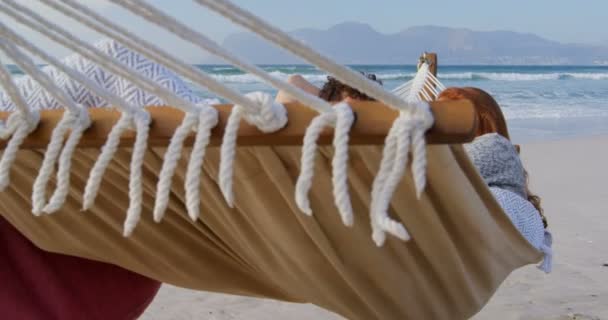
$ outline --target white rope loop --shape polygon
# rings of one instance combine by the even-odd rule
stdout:
[[[295,200],[296,204],[301,211],[307,215],[312,216],[313,213],[310,207],[310,202],[308,196],[308,192],[312,186],[312,182],[314,175],[314,168],[317,145],[317,140],[324,129],[336,122],[336,112],[325,112],[318,115],[312,120],[305,133],[303,140],[303,144],[301,158],[301,165],[300,174],[297,180],[295,188]]]
[[[211,131],[218,123],[218,111],[214,108],[206,107],[201,110],[199,115],[198,126],[196,133],[195,139],[187,169],[185,184],[186,196],[186,206],[189,216],[193,221],[197,220],[200,214],[200,187],[202,166],[206,149],[210,141]]]
[[[69,191],[70,181],[69,183],[70,177],[71,159],[77,145],[83,133],[87,130],[91,123],[91,121],[87,110],[84,106],[80,106],[81,108],[77,114],[69,111],[71,120],[69,125],[71,128],[71,132],[63,148],[59,157],[59,165],[57,173],[57,186],[49,201],[43,209],[44,213],[51,213],[55,212],[61,208],[65,201]]]
[[[349,139],[349,133],[355,119],[354,113],[351,108],[346,102],[342,102],[334,107],[336,111],[336,119],[333,143],[334,149],[334,156],[332,160],[332,174],[333,190],[335,203],[342,218],[344,225],[348,226],[352,226],[354,222],[353,211],[348,188],[348,165],[349,155],[348,151]]]
[[[81,83],[90,90],[96,93],[120,109],[124,111],[119,121],[112,129],[106,143],[103,147],[99,158],[95,163],[87,182],[83,199],[83,207],[86,211],[93,205],[104,173],[117,149],[121,136],[125,130],[129,128],[137,130],[134,119],[139,118],[141,123],[149,123],[149,116],[146,112],[127,103],[121,98],[101,87],[96,83],[50,56],[3,25],[0,25],[2,33],[8,38],[26,48],[73,79]],[[72,131],[72,135],[67,143],[60,161],[63,165],[58,174],[63,179],[57,182],[59,187],[47,205],[42,209],[44,194],[40,192],[36,193],[37,204],[34,211],[38,214],[42,211],[53,212],[59,209],[65,200],[69,185],[69,162],[66,162],[73,149],[85,128],[81,127]],[[135,143],[140,144],[142,139],[147,140],[147,134],[143,135],[137,134]],[[40,183],[49,177],[42,176]],[[64,132],[65,128],[61,128],[59,132]],[[56,149],[51,155],[55,156]]]
[[[130,202],[123,228],[123,235],[126,237],[132,233],[140,218],[142,209],[143,195],[143,186],[142,175],[144,158],[147,147],[147,142],[151,120],[150,114],[146,112],[144,113],[138,113],[134,119],[134,123],[136,128],[136,136],[135,143],[133,148],[130,166],[129,189],[129,196]]]
[[[312,216],[312,210],[310,207],[310,201],[308,198],[308,193],[312,185],[312,180],[314,176],[315,166],[315,158],[317,154],[317,140],[325,128],[336,122],[336,112],[323,112],[315,117],[310,123],[304,135],[304,141],[302,145],[302,157],[301,161],[300,174],[296,183],[295,196],[296,204],[300,210],[307,215]]]
[[[200,171],[206,146],[209,142],[210,133],[213,128],[218,122],[218,112],[212,107],[205,105],[201,105],[200,109],[186,114],[182,123],[176,130],[165,153],[163,165],[159,175],[154,213],[154,220],[159,223],[164,216],[169,202],[169,196],[171,188],[171,181],[177,167],[178,162],[181,158],[184,141],[192,131],[197,131],[197,139],[201,138],[200,142],[194,146],[191,161],[196,158],[196,162],[191,166],[189,165],[187,176],[191,175],[194,177],[187,177],[185,184],[186,190],[190,189],[189,194],[190,198],[185,201],[190,203],[188,213],[191,218],[198,217],[199,213],[198,207],[195,203],[197,198],[193,194],[200,184],[200,172],[195,172],[197,166]]]
[[[171,139],[165,154],[163,164],[159,176],[159,180],[157,184],[157,189],[155,205],[153,213],[155,222],[160,222],[164,216],[166,209],[168,205],[172,179],[182,154],[183,144],[185,140],[192,131],[193,128],[197,126],[199,118],[199,113],[198,110],[186,114],[181,124],[177,128]]]
[[[67,108],[62,119],[54,130],[44,159],[42,168],[34,184],[33,196],[33,213],[39,215],[43,211],[49,213],[56,211],[62,205],[69,190],[69,170],[71,166],[71,156],[83,133],[90,125],[88,113],[84,107],[77,104],[51,80],[49,76],[38,69],[31,59],[25,55],[13,44],[2,40],[0,43],[0,47],[20,68],[26,72],[46,90]],[[45,196],[46,186],[58,159],[59,167],[57,178],[57,188],[47,207]],[[70,128],[72,132],[63,148],[62,147],[64,136]],[[23,140],[24,133],[20,133]],[[16,152],[14,148],[11,152]]]
[[[19,92],[9,72],[4,65],[0,64],[0,85],[11,99],[17,108],[17,111],[12,113],[8,118],[6,122],[0,120],[0,139],[6,139],[11,138],[4,151],[0,163],[0,191],[3,191],[10,184],[10,170],[15,159],[19,148],[27,136],[37,128],[40,119],[38,111],[30,111],[25,101]]]
[[[82,134],[90,125],[90,120],[87,109],[79,105],[77,110],[66,109],[62,118],[53,131],[51,137],[49,144],[45,153],[41,168],[37,177],[34,183],[32,195],[33,214],[39,215],[44,212],[51,213],[59,209],[65,200],[65,196],[69,190],[69,171],[71,164],[71,157],[76,146]],[[59,169],[57,175],[57,188],[48,204],[46,200],[46,189],[54,168],[58,160],[59,162]],[[66,142],[65,147],[63,145],[63,141],[68,129],[72,131]]]
[[[310,216],[313,214],[308,196],[309,191],[312,186],[312,181],[314,177],[314,165],[317,147],[317,141],[324,128],[330,126],[335,128],[333,143],[334,149],[334,156],[332,160],[332,183],[334,199],[343,223],[347,226],[352,226],[354,221],[352,206],[348,189],[348,153],[349,133],[355,119],[353,111],[347,103],[343,102],[335,106],[333,112],[324,112],[315,117],[307,129],[304,138],[301,160],[301,172],[296,183],[295,192],[295,198],[296,204],[301,211]]]
[[[401,112],[400,116],[395,121],[387,138],[380,170],[377,176],[372,189],[371,214],[373,232],[372,236],[377,245],[381,246],[386,238],[385,233],[391,234],[405,241],[409,240],[410,236],[404,226],[389,217],[388,211],[392,197],[405,172],[410,151],[412,155],[412,174],[418,199],[426,186],[426,152],[425,133],[433,124],[433,119],[428,102],[418,102],[414,112]]]
[[[232,110],[227,122],[220,151],[219,186],[229,206],[233,208],[234,197],[232,188],[233,184],[234,164],[234,159],[236,151],[236,142],[241,118],[266,133],[274,132],[283,128],[287,123],[287,112],[284,106],[275,102],[269,94],[261,92],[253,92],[245,95],[260,106],[256,113],[252,112],[240,105],[235,105]]]
[[[4,191],[10,183],[10,170],[16,158],[19,148],[25,139],[31,132],[35,130],[39,121],[39,117],[38,113],[32,113],[33,125],[29,124],[19,112],[9,115],[8,126],[12,134],[12,136],[5,149],[0,162],[0,191]]]
[[[83,210],[88,210],[93,206],[105,172],[116,152],[120,142],[120,138],[126,130],[131,130],[138,131],[137,123],[150,123],[150,115],[144,109],[139,109],[134,112],[125,112],[121,114],[121,117],[118,121],[112,128],[96,162],[90,172],[87,181],[83,197]],[[136,135],[135,145],[140,144],[138,140],[144,138],[147,140],[147,136]]]
[[[385,145],[379,171],[373,183],[370,210],[370,214],[372,230],[372,238],[377,246],[382,246],[386,238],[386,232],[395,236],[405,241],[409,240],[409,234],[403,225],[389,217],[388,212],[388,208],[392,192],[388,194],[387,185],[396,184],[394,174],[399,174],[399,172],[394,172],[400,160],[404,167],[407,160],[407,146],[402,143],[407,140],[402,137],[408,133],[405,126],[407,114],[402,112],[394,122],[385,141]]]
[[[434,125],[434,119],[429,104],[424,101],[418,102],[413,116],[415,125],[412,135],[412,172],[417,198],[419,199],[426,186],[426,169],[427,165],[426,150],[426,145],[425,134]]]

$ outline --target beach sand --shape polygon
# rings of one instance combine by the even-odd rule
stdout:
[[[608,184],[608,136],[557,141],[529,143],[522,146],[522,157],[530,175],[532,190],[542,197],[544,207],[554,239],[553,249],[555,254],[553,272],[547,276],[532,266],[521,268],[508,277],[488,304],[474,319],[529,319],[533,320],[592,319],[608,319]],[[165,285],[141,319],[150,320],[192,319],[239,320],[283,319],[287,320],[322,319],[343,319],[338,316],[312,305],[283,303],[274,301],[192,291]]]

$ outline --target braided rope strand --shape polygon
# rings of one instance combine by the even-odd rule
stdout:
[[[207,145],[209,144],[211,133],[211,129],[217,125],[218,121],[218,113],[216,109],[209,107],[204,107],[200,114],[199,123],[187,170],[185,183],[186,197],[186,206],[190,217],[193,221],[197,220],[200,214],[200,194],[201,172]]]
[[[132,157],[130,167],[129,195],[130,201],[124,226],[123,236],[127,237],[131,235],[140,218],[142,209],[142,199],[143,195],[142,178],[143,165],[145,153],[147,146],[147,141],[151,119],[148,113],[142,113],[135,118],[136,132],[136,141],[133,148]]]
[[[332,161],[332,176],[333,190],[335,203],[342,218],[344,225],[348,226],[352,226],[354,222],[353,211],[348,188],[348,165],[349,155],[348,151],[349,136],[349,132],[354,122],[354,114],[348,103],[342,103],[335,106],[336,114],[336,127],[334,135],[333,143],[335,151]]]
[[[332,112],[328,113],[322,113],[314,118],[308,127],[304,135],[301,159],[301,165],[300,174],[297,180],[295,188],[295,198],[296,204],[301,211],[307,215],[312,216],[313,213],[310,207],[310,202],[307,194],[312,186],[312,180],[314,176],[314,166],[317,147],[317,141],[324,128],[328,126],[335,121],[336,114]]]
[[[167,207],[169,202],[169,196],[171,188],[172,179],[182,154],[183,144],[185,140],[194,127],[197,126],[200,118],[199,111],[186,114],[182,122],[174,133],[164,156],[163,164],[159,176],[159,180],[157,184],[157,189],[155,205],[153,214],[155,222],[160,222],[164,216]]]

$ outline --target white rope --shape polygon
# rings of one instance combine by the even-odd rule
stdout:
[[[81,73],[67,66],[57,59],[47,54],[42,50],[0,22],[0,34],[8,40],[16,44],[47,62],[51,66],[62,72],[71,78],[97,94],[112,105],[125,112],[133,113],[139,111],[139,109],[127,103],[122,99],[96,83]]]
[[[410,99],[403,99],[386,91],[379,85],[370,81],[366,77],[336,63],[320,54],[278,29],[226,0],[194,0],[198,3],[207,7],[225,17],[276,44],[301,57],[320,68],[334,75],[337,79],[402,112],[412,113],[416,110]],[[405,240],[410,237],[404,227],[400,224],[388,218],[388,214],[373,212],[377,209],[372,206],[372,225],[374,229],[374,239],[379,246],[384,242],[384,231],[389,232]],[[423,135],[417,135],[414,149],[417,153],[416,160],[416,171],[426,167],[423,151],[420,151],[424,142]],[[384,183],[377,183],[375,187],[382,188],[372,193],[381,196],[384,202],[390,201],[390,196],[386,198],[384,187]],[[396,143],[399,149],[407,155],[405,138],[400,138]],[[423,110],[424,124],[432,123],[432,113]],[[418,95],[422,94],[425,98],[432,98],[426,93],[412,86],[411,91]],[[418,176],[417,189],[422,191],[425,181]],[[420,124],[409,128],[419,130],[428,129],[425,125]],[[406,130],[408,121],[402,120],[398,122]],[[391,171],[396,170],[394,166],[403,165],[403,160],[402,163],[395,162]],[[424,89],[424,80],[419,86]],[[379,202],[380,208],[384,206],[383,202]],[[309,207],[305,206],[302,208],[309,211]],[[382,232],[377,231],[378,227],[382,228]],[[417,171],[414,175],[419,175],[421,171]],[[306,205],[306,201],[301,201],[302,205]],[[303,185],[308,184],[303,181]]]
[[[338,64],[282,31],[243,9],[226,0],[193,0],[196,2],[210,9],[270,41],[302,58],[312,64],[329,73],[342,82],[349,85],[370,96],[398,110],[410,110],[412,105],[393,94],[385,90],[382,86],[375,82],[370,80],[362,74],[344,66]],[[121,0],[110,0],[117,2]]]
[[[381,203],[385,196],[385,187],[389,182],[396,162],[400,159],[399,156],[403,157],[403,153],[398,154],[398,150],[405,151],[405,158],[401,161],[407,161],[407,150],[404,150],[404,146],[400,142],[401,135],[409,133],[404,130],[403,124],[405,113],[401,113],[399,117],[394,122],[385,140],[385,145],[379,171],[374,180],[372,187],[370,207],[370,214],[372,230],[372,237],[375,243],[379,246],[383,244],[386,238],[385,232],[387,232],[405,241],[409,240],[409,234],[403,225],[389,217],[387,210],[383,210],[385,205]],[[388,210],[388,204],[386,206]]]
[[[4,65],[0,63],[0,85],[11,99],[17,108],[17,111],[12,113],[8,118],[6,122],[0,120],[0,139],[6,139],[11,138],[8,143],[3,153],[0,163],[0,191],[3,191],[10,183],[10,170],[15,159],[20,146],[28,135],[37,128],[39,120],[39,113],[36,111],[30,111],[25,101],[19,92],[9,72]]]
[[[47,185],[59,156],[59,168],[57,178],[57,186],[60,186],[55,192],[64,193],[69,185],[69,168],[71,164],[71,155],[74,147],[83,132],[90,124],[90,120],[84,107],[80,106],[80,110],[74,111],[70,109],[66,109],[62,118],[52,133],[50,142],[45,153],[42,165],[38,175],[34,183],[32,195],[32,212],[36,215],[40,215],[43,211],[50,213],[52,208],[46,208],[46,189]],[[70,128],[72,132],[66,144],[65,148],[62,148],[64,137]]]
[[[207,106],[202,106],[199,111],[186,114],[182,123],[176,130],[165,153],[163,165],[159,175],[159,180],[157,186],[157,192],[154,213],[154,220],[159,223],[164,216],[167,207],[169,202],[169,196],[171,188],[171,181],[178,163],[182,154],[183,143],[190,133],[196,129],[205,131],[197,133],[197,139],[199,135],[203,138],[202,145],[195,146],[191,160],[195,157],[201,157],[194,165],[200,168],[204,154],[205,147],[208,143],[211,129],[218,123],[218,113],[214,108]],[[198,211],[194,204],[190,203],[188,207],[188,212],[191,217],[198,216]],[[189,168],[189,173],[200,178],[200,172],[193,172],[194,168]],[[195,188],[197,182],[190,179],[189,183],[194,183],[190,188]],[[186,203],[197,201],[194,199],[188,199]],[[192,190],[190,190],[190,195],[192,198]],[[194,211],[190,212],[191,207]],[[185,185],[188,186],[188,181]],[[203,123],[201,126],[201,119]]]
[[[412,172],[417,198],[419,199],[426,186],[426,169],[427,165],[426,150],[426,144],[425,135],[428,130],[433,126],[434,122],[430,107],[427,102],[422,101],[418,103],[417,111],[414,114],[415,128],[413,129],[411,145],[413,146],[412,151]]]
[[[0,9],[19,21],[29,26],[54,40],[79,53],[89,59],[137,84],[161,97],[170,103],[187,111],[196,108],[193,104],[178,97],[172,92],[135,72],[130,72],[120,63],[105,56],[96,49],[86,44],[27,9],[9,0],[9,4],[14,8],[34,19],[36,22],[24,18],[20,15],[8,8],[0,5]],[[134,119],[137,130],[130,171],[130,180],[129,187],[130,203],[125,224],[125,236],[131,233],[139,218],[141,213],[142,189],[141,174],[144,154],[147,144],[147,139],[150,119],[148,114],[135,114]],[[95,199],[103,174],[116,149],[117,140],[124,129],[120,128],[112,131],[111,141],[114,145],[103,149],[98,161],[99,165],[95,165],[90,175],[91,179],[85,190],[85,208],[90,207]],[[35,199],[35,214],[40,212],[45,193],[39,189],[43,187],[39,183]],[[42,170],[41,177],[48,181],[47,172]],[[50,162],[42,168],[52,168],[55,162]],[[63,38],[47,31],[52,30],[63,36]],[[65,130],[63,126],[58,126],[57,131]],[[40,21],[42,26],[35,23]],[[77,43],[78,47],[72,44]]]
[[[147,147],[147,140],[151,118],[148,112],[143,111],[133,114],[123,113],[117,124],[113,127],[104,145],[98,158],[89,174],[83,197],[83,210],[88,210],[93,205],[102,181],[103,176],[119,145],[121,135],[128,129],[132,129],[136,131],[135,142],[130,167],[129,189],[130,201],[125,222],[125,236],[130,234],[139,218],[141,211],[142,185],[141,175],[144,153]]]
[[[196,221],[200,214],[200,186],[202,166],[205,154],[206,148],[209,143],[212,128],[216,126],[218,122],[218,111],[212,108],[205,108],[200,112],[199,124],[195,138],[194,145],[191,152],[190,160],[188,165],[185,183],[186,197],[186,207],[191,220]]]
[[[411,100],[401,100],[396,96],[385,91],[377,84],[370,82],[367,78],[320,55],[276,29],[227,1],[219,0],[212,2],[208,0],[197,0],[197,2],[205,5],[225,16],[263,36],[310,61],[333,74],[340,80],[383,102],[404,112],[412,109]],[[396,128],[395,132],[401,133],[391,144],[395,150],[385,150],[390,155],[394,152],[394,160],[387,159],[386,171],[391,173],[390,177],[379,180],[380,190],[371,193],[382,195],[377,205],[381,209],[388,206],[392,194],[403,174],[410,143],[414,145],[414,160],[412,166],[418,196],[424,187],[425,182],[424,169],[426,167],[424,133],[432,124],[432,115],[427,106],[422,115],[395,122]],[[233,200],[232,187],[233,165],[238,127],[241,117],[266,132],[276,131],[285,125],[286,118],[284,108],[275,108],[272,103],[265,103],[257,110],[252,110],[248,100],[241,105],[235,105],[227,125],[221,152],[222,160],[220,164],[220,187],[228,203],[232,207]],[[348,140],[348,132],[354,119],[353,111],[346,104],[336,109],[332,116],[320,122],[321,126],[313,127],[310,131],[318,137],[323,127],[328,124],[337,126],[334,141],[336,153],[332,161],[334,193],[336,203],[345,225],[351,225],[353,220],[347,182]],[[253,74],[260,73],[271,84],[287,91],[297,99],[314,106],[318,99],[305,94],[301,98],[297,95],[304,93],[293,89],[291,85],[275,79],[259,68],[245,64],[212,42],[205,43],[207,39],[143,2],[136,0],[110,0],[177,34],[183,33],[187,34],[186,39],[220,56],[226,55],[241,68]],[[158,222],[162,218],[168,202],[168,191],[184,140],[194,126],[201,123],[199,113],[193,111],[192,105],[185,107],[189,112],[174,136],[168,150],[159,183],[157,202],[155,208],[155,218]],[[9,11],[8,14],[71,49],[79,51],[71,46],[70,42],[75,42],[85,49],[79,54],[86,56],[86,52],[95,50],[78,41],[68,33],[25,8],[18,5],[13,0],[4,0],[19,11],[23,12],[36,22],[29,21]],[[131,179],[130,192],[134,205],[130,207],[125,226],[125,235],[130,234],[138,220],[141,209],[141,184],[138,188],[133,185],[133,181],[141,177],[141,166],[131,171],[135,179]],[[400,87],[401,93],[416,92],[426,99],[431,99],[439,92],[425,81],[421,85],[422,91],[417,90],[416,83]],[[385,231],[399,236],[407,233],[401,225],[404,232],[398,232],[400,224],[393,221],[386,214],[386,218],[381,217],[373,219],[373,224],[382,227]],[[40,0],[82,22],[86,19],[69,11],[50,0]],[[146,47],[142,39],[140,50],[146,52],[157,59],[166,59],[171,60],[169,55],[155,55],[153,46]],[[70,0],[60,0],[78,12],[83,12],[91,18],[91,12],[83,11],[81,6]],[[77,144],[78,136],[69,139],[64,151],[68,153]],[[198,215],[199,201],[192,200],[193,211],[188,213],[194,220]],[[91,23],[86,24],[97,30],[105,31],[102,23]],[[132,165],[143,161],[143,151],[132,159]],[[67,193],[64,184],[58,183],[59,187],[56,193],[60,199],[63,191]],[[107,149],[116,149],[117,137],[108,140],[113,143]],[[68,124],[59,122],[57,130],[62,132]],[[126,125],[121,124],[116,130],[118,138]],[[208,143],[208,134],[199,132],[202,136],[203,144]],[[115,32],[127,32],[117,26],[111,25]],[[316,110],[328,111],[328,104],[324,104]],[[178,63],[169,62],[175,68],[186,69]],[[109,65],[117,68],[116,73],[120,73],[120,67],[116,67],[117,63],[113,61]],[[66,166],[60,161],[60,173],[64,173]],[[132,80],[127,71],[124,77],[135,83],[140,79]],[[92,53],[87,58],[93,60],[99,57]],[[121,41],[128,43],[130,33]],[[312,180],[312,173],[303,173],[304,177],[309,176]],[[421,112],[407,112],[410,116]],[[191,182],[199,188],[200,182]],[[433,76],[430,81],[439,82]],[[209,131],[214,124],[208,123]],[[46,28],[54,31],[45,33]],[[197,151],[204,152],[204,146]],[[6,7],[0,7],[6,13]],[[303,164],[303,168],[312,166]],[[193,167],[202,165],[194,163]],[[206,79],[202,76],[199,82]],[[152,84],[144,82],[144,86]],[[101,181],[100,177],[93,181]],[[388,210],[378,210],[383,213]],[[62,154],[61,160],[66,159]],[[108,163],[109,159],[101,162]],[[192,186],[190,193],[194,193]],[[85,201],[85,206],[90,202]],[[113,67],[103,66],[109,69]],[[138,137],[142,132],[138,131]],[[305,180],[302,185],[306,186]],[[62,36],[57,36],[54,32]]]
[[[287,122],[287,114],[284,106],[273,101],[273,98],[268,94],[260,92],[253,92],[246,95],[250,98],[258,102],[261,106],[259,111],[252,113],[239,105],[234,106],[227,122],[220,152],[219,185],[222,192],[229,206],[233,207],[234,196],[232,191],[234,169],[233,167],[236,150],[236,141],[238,134],[238,130],[241,118],[255,126],[262,131],[268,133],[278,130],[284,127]]]
[[[425,133],[433,124],[430,108],[426,102],[418,102],[418,106],[413,114],[408,112],[402,112],[391,128],[385,144],[380,170],[373,184],[371,205],[372,237],[378,246],[382,245],[386,239],[385,232],[393,235],[405,241],[409,240],[409,234],[404,226],[389,217],[388,210],[393,195],[405,172],[407,165],[410,148],[412,155],[412,171],[416,193],[419,198],[426,185],[426,145],[424,137]]]
[[[354,221],[352,206],[348,189],[348,152],[349,132],[354,120],[354,115],[351,108],[347,103],[343,102],[335,106],[335,111],[323,113],[315,117],[305,133],[302,151],[301,168],[301,172],[296,183],[295,194],[296,203],[299,209],[309,216],[313,214],[308,196],[314,175],[314,165],[318,138],[325,127],[331,126],[335,127],[333,143],[335,151],[332,161],[332,180],[334,200],[343,222],[347,226],[352,226]]]
[[[30,74],[33,79],[39,83],[46,90],[50,93],[68,109],[76,114],[80,107],[62,90],[51,80],[49,76],[39,70],[32,60],[14,45],[13,43],[0,39],[0,49],[21,69],[26,73]]]
[[[132,232],[140,217],[142,209],[142,198],[143,194],[142,179],[142,170],[146,148],[147,148],[147,139],[149,131],[150,118],[148,113],[146,113],[141,116],[134,119],[137,128],[136,133],[136,142],[133,147],[132,156],[130,167],[129,194],[130,201],[124,226],[123,236],[128,236]]]
[[[24,120],[28,126],[33,127],[37,126],[38,119],[37,112],[30,109],[22,95],[20,93],[9,71],[4,64],[0,63],[0,85],[15,105],[18,111],[12,114],[18,114],[20,119]],[[0,120],[0,138],[6,139],[11,135],[13,130],[8,130],[16,125],[17,118],[14,118],[11,123],[7,118],[6,124]],[[4,41],[2,38],[0,41]]]
[[[136,36],[128,31],[82,5],[70,0],[61,0],[65,5],[60,4],[55,0],[38,0],[61,12],[65,15],[88,26],[92,29],[98,32],[118,41],[126,47],[138,52],[147,57],[177,72],[222,97],[234,102],[255,110],[259,108],[237,91],[227,86],[193,66],[185,63],[171,54],[157,46]],[[68,5],[71,9],[66,8]]]
[[[136,129],[136,125],[132,120],[136,117],[140,118],[140,123],[145,122],[149,124],[150,120],[145,110],[136,108],[114,94],[103,88],[80,73],[66,66],[56,59],[48,55],[41,50],[0,23],[0,34],[7,37],[10,40],[24,47],[73,79],[80,82],[86,87],[125,112],[116,126],[114,126],[102,151],[91,172],[88,179],[83,200],[85,210],[90,208],[94,201],[105,170],[116,151],[120,137],[126,129]],[[52,197],[48,205],[41,210],[51,213],[57,210],[62,206],[65,201],[69,187],[68,180],[70,163],[65,160],[72,153],[64,153],[63,158],[59,163],[63,163],[63,169],[58,174],[64,177],[58,189]],[[66,145],[73,149],[82,133],[83,130],[78,130],[73,132],[72,136]],[[142,139],[147,140],[147,134],[145,135],[136,135],[136,139]],[[135,144],[141,143],[136,140]]]
[[[429,79],[435,86],[436,86],[439,91],[442,91],[446,89],[446,88],[437,78],[436,76],[431,73],[430,72]]]
[[[70,122],[71,132],[65,144],[58,160],[59,166],[57,173],[57,187],[48,202],[42,210],[46,213],[52,213],[59,210],[65,201],[68,194],[70,185],[69,180],[71,164],[71,158],[80,139],[85,130],[89,127],[91,123],[88,112],[84,106],[81,106],[82,109],[76,114],[70,114],[71,121]],[[72,113],[68,109],[67,113]],[[46,189],[46,182],[44,186]]]
[[[35,182],[33,192],[33,212],[38,215],[43,211],[48,212],[45,207],[46,203],[45,196],[46,187],[59,156],[59,169],[57,175],[57,188],[55,192],[56,196],[52,196],[53,204],[47,209],[52,209],[61,198],[69,190],[69,169],[71,165],[71,155],[82,134],[90,125],[90,120],[86,111],[83,107],[74,103],[67,94],[63,91],[52,81],[48,75],[39,70],[30,58],[22,53],[18,48],[11,43],[4,41],[0,41],[0,49],[18,65],[23,70],[27,73],[67,108],[62,119],[53,132],[51,140],[43,161],[43,166]],[[64,137],[69,129],[72,131],[62,151],[62,145]]]
[[[277,88],[286,92],[290,95],[304,104],[320,112],[331,110],[331,105],[325,101],[317,97],[306,92],[299,88],[271,75],[255,65],[248,63],[229,52],[207,37],[183,24],[174,18],[166,14],[145,2],[140,0],[109,0],[120,6],[173,33],[183,39],[190,42],[211,53],[221,58],[243,70],[257,76],[268,83]],[[110,26],[116,31],[126,35],[125,30],[119,31],[117,26],[113,25],[109,21],[100,20],[106,25]],[[86,14],[90,17],[98,18],[90,10]],[[60,0],[65,3],[73,4],[74,0]],[[71,6],[76,10],[85,11],[76,6]],[[133,39],[134,35],[128,35],[129,38]],[[239,100],[234,102],[238,104],[242,104]],[[40,0],[46,3],[50,0]]]
[[[144,90],[163,98],[168,104],[187,112],[196,108],[194,104],[179,97],[173,92],[136,71],[125,64],[112,58],[63,29],[27,8],[18,4],[12,0],[3,0],[9,7],[0,4],[0,10],[20,23],[27,26],[54,41],[90,60],[111,72],[135,84]]]
[[[314,118],[308,127],[304,136],[302,149],[300,174],[297,181],[295,189],[295,200],[298,207],[302,212],[310,216],[313,214],[308,196],[308,193],[312,185],[312,180],[314,176],[314,166],[317,147],[317,141],[324,128],[331,125],[335,120],[335,113],[331,112],[326,112],[318,115]]]
[[[89,210],[94,203],[105,171],[117,150],[122,134],[133,125],[133,116],[127,113],[122,113],[121,117],[117,123],[112,128],[96,162],[90,172],[86,185],[83,197],[83,210]]]
[[[5,149],[0,162],[0,191],[4,191],[6,187],[10,184],[10,170],[16,158],[19,148],[25,139],[32,131],[36,129],[36,126],[30,126],[22,119],[20,114],[15,113],[11,115],[8,121],[11,122],[10,127],[15,128],[12,131],[12,136]]]
[[[392,93],[400,97],[410,103],[414,103],[421,100],[421,95],[428,101],[432,101],[436,99],[439,93],[430,83],[432,74],[427,63],[421,63],[419,68],[413,79],[407,82],[393,90]]]
[[[348,189],[348,154],[349,132],[355,119],[353,111],[347,103],[343,102],[335,107],[336,117],[334,137],[333,141],[334,149],[334,156],[332,160],[332,174],[333,190],[335,203],[342,218],[343,223],[347,226],[352,226],[354,222],[352,206]]]
[[[392,91],[395,94],[399,96],[403,96],[404,94],[410,90],[412,83],[413,79],[412,79],[399,86]]]

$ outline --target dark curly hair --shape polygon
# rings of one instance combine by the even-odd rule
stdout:
[[[358,100],[372,101],[376,100],[359,91],[339,81],[333,77],[329,76],[327,78],[327,82],[324,84],[319,93],[319,97],[329,102],[336,102],[340,101],[346,97]],[[378,83],[382,86],[382,81],[373,74],[366,74],[362,72],[367,78]]]

